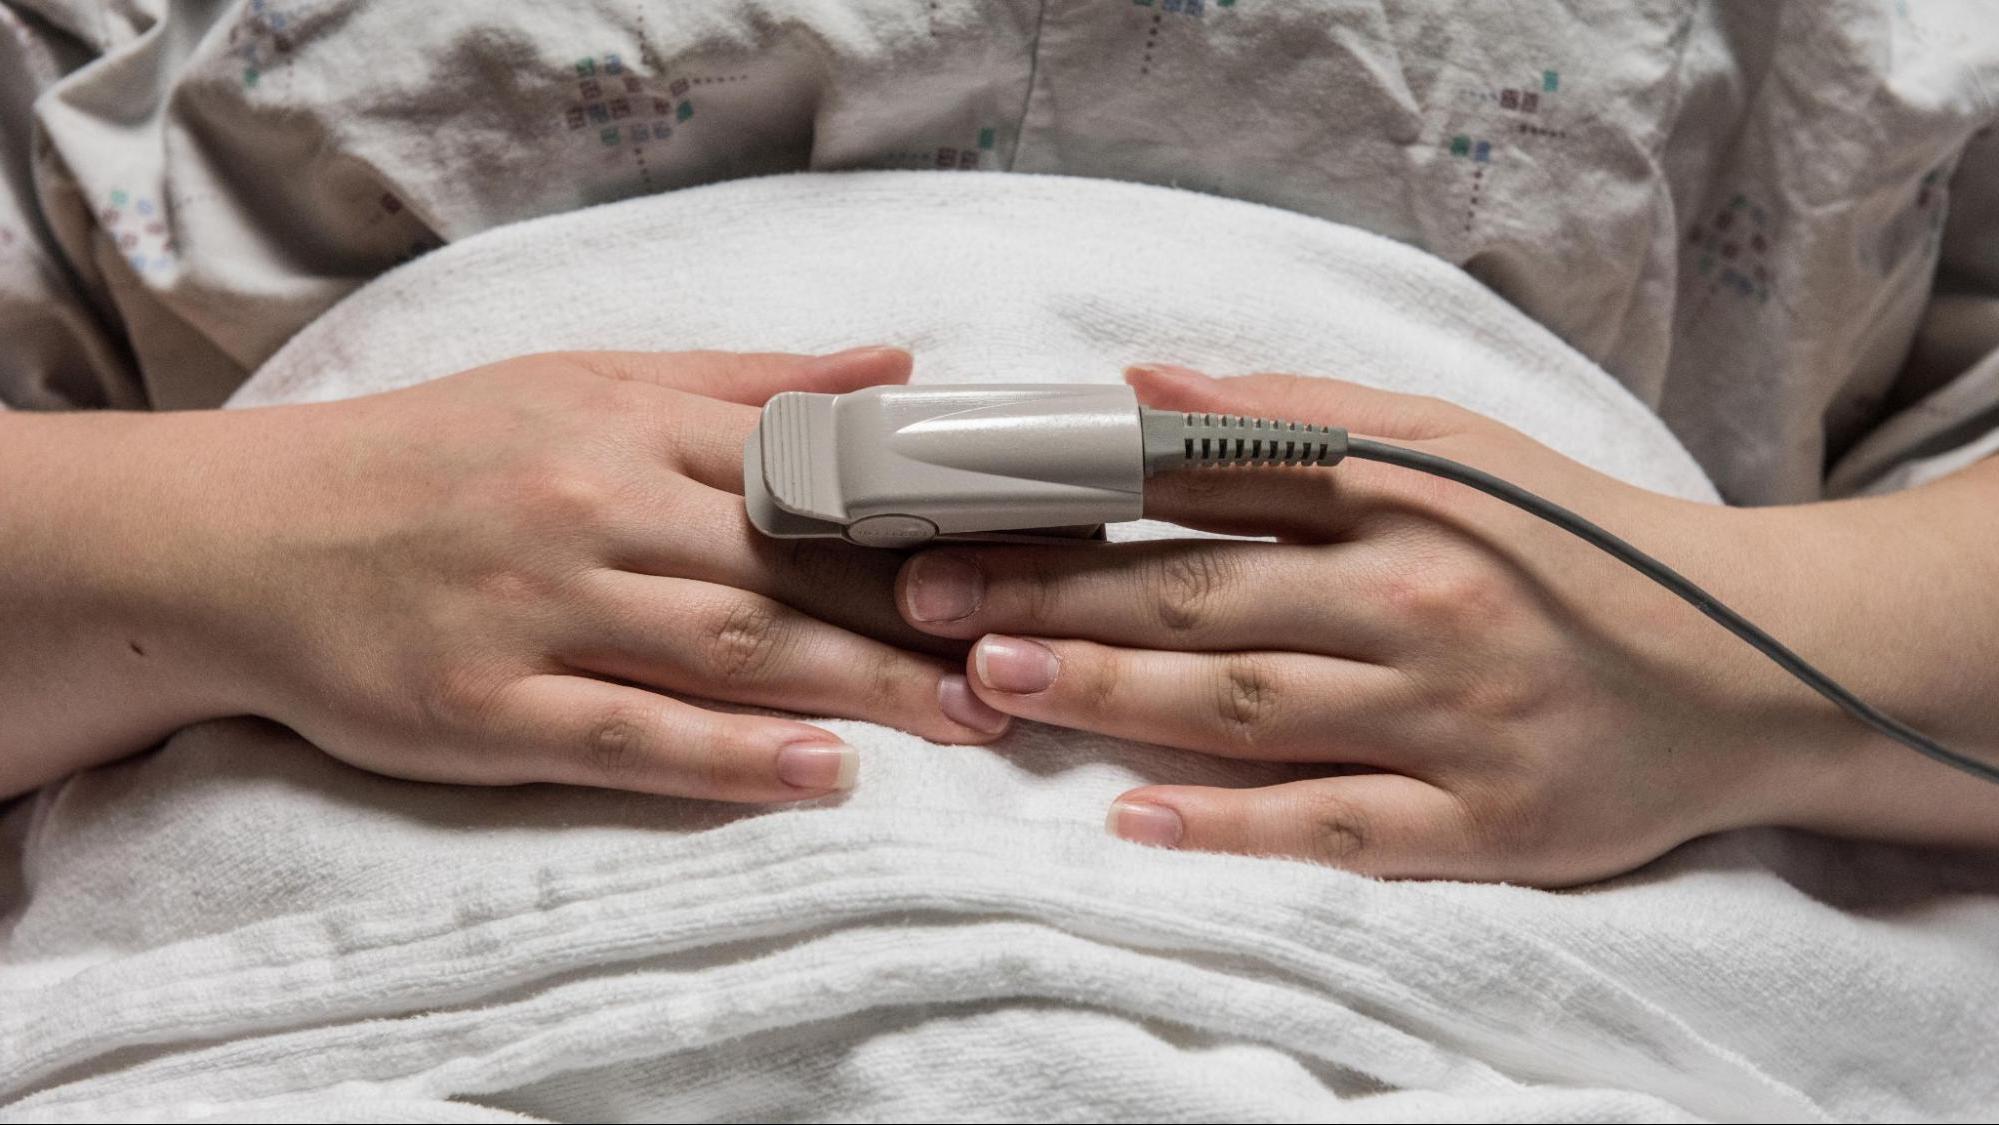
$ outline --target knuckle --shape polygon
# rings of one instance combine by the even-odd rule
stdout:
[[[1494,566],[1476,565],[1455,576],[1451,596],[1460,619],[1477,630],[1490,633],[1506,629],[1515,619],[1518,606],[1517,595],[1511,582]]]
[[[477,577],[476,585],[483,600],[499,604],[506,609],[517,611],[537,602],[547,593],[546,586],[537,575],[512,566],[502,566]]]
[[[1505,590],[1495,573],[1480,565],[1456,559],[1432,559],[1398,567],[1387,576],[1382,596],[1390,607],[1413,627],[1435,630],[1467,630],[1488,628],[1500,622]]]
[[[592,401],[607,408],[622,405],[635,405],[656,399],[648,399],[648,392],[653,389],[648,376],[654,358],[639,353],[589,350],[555,353],[555,357],[574,372],[593,377],[596,383],[584,385],[593,395]]]
[[[888,706],[912,690],[919,683],[919,676],[915,675],[898,652],[891,649],[881,649],[868,658],[863,677],[868,693],[867,702],[874,707]]]
[[[1222,593],[1233,577],[1234,564],[1215,549],[1170,550],[1151,561],[1151,583],[1156,591],[1155,603],[1161,625],[1172,633],[1184,635],[1198,630],[1215,619]]]
[[[1248,654],[1230,654],[1223,657],[1222,673],[1218,679],[1215,713],[1225,743],[1237,752],[1251,753],[1266,745],[1272,735],[1278,703],[1275,677],[1266,659]]]
[[[1466,688],[1459,704],[1461,710],[1491,726],[1508,726],[1520,723],[1544,712],[1550,704],[1557,689],[1530,669],[1516,666],[1506,671],[1473,679]]]
[[[611,779],[627,778],[641,772],[646,760],[651,726],[648,715],[636,707],[619,706],[605,711],[594,718],[584,732],[581,750],[587,766],[595,775]]]
[[[489,610],[519,620],[546,614],[559,604],[564,604],[587,582],[588,568],[564,565],[553,558],[527,554],[491,566],[470,578],[481,601]]]
[[[1548,789],[1532,784],[1508,783],[1494,779],[1463,784],[1456,795],[1467,834],[1475,845],[1484,851],[1516,856],[1540,853],[1551,839],[1560,814]]]
[[[620,367],[614,381],[600,390],[600,407],[615,424],[641,418],[649,419],[656,415],[670,418],[679,415],[678,411],[660,410],[659,389],[651,384],[643,381],[635,372]]]
[[[739,685],[761,683],[768,679],[780,660],[789,641],[790,631],[779,612],[771,605],[758,601],[740,600],[733,603],[715,618],[707,631],[706,642],[710,669],[722,682]]]
[[[517,493],[536,527],[574,528],[599,526],[606,521],[615,500],[612,489],[596,474],[564,459],[531,468],[517,486]]]
[[[1334,865],[1348,864],[1362,857],[1371,844],[1371,827],[1363,810],[1334,791],[1316,794],[1307,812],[1308,846],[1312,858]]]
[[[615,362],[615,353],[586,350],[571,350],[536,353],[532,358],[546,363],[553,368],[567,371],[573,374],[609,380],[619,380],[629,377],[622,366]]]
[[[433,732],[453,731],[479,726],[497,710],[508,681],[502,669],[489,662],[466,659],[445,661],[428,675],[427,688],[418,694],[422,722]]]
[[[604,405],[611,410],[626,410],[661,402],[653,395],[658,389],[648,383],[639,362],[622,356],[607,363],[600,368],[611,384],[600,389],[604,395]]]
[[[1123,673],[1119,661],[1114,658],[1081,659],[1069,655],[1063,662],[1063,679],[1073,676],[1072,669],[1082,675],[1073,677],[1081,681],[1076,700],[1077,704],[1088,713],[1097,714],[1112,712],[1117,707],[1123,689],[1122,684]]]

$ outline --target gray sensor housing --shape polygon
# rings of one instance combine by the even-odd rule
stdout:
[[[1131,387],[1115,385],[998,384],[961,386],[882,386],[839,395],[787,391],[770,399],[744,450],[744,491],[749,518],[762,533],[777,538],[840,537],[871,547],[915,547],[939,538],[1029,542],[1100,537],[1104,523],[1140,519],[1147,462],[1140,407]]]

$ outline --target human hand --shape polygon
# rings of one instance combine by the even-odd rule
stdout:
[[[1280,542],[1184,540],[1089,547],[939,548],[912,558],[899,577],[898,600],[911,624],[945,638],[978,639],[969,662],[975,692],[1000,712],[1209,754],[1325,765],[1329,775],[1261,789],[1151,786],[1125,793],[1110,810],[1112,831],[1149,844],[1316,859],[1372,874],[1570,884],[1626,871],[1699,834],[1783,819],[1803,772],[1857,741],[1857,726],[1674,597],[1562,531],[1462,486],[1392,466],[1348,460],[1334,469],[1210,470],[1163,474],[1148,482],[1146,515],[1219,532],[1279,536]],[[1216,381],[1182,368],[1136,368],[1128,375],[1147,404],[1174,410],[1238,413],[1335,425],[1479,466],[1581,512],[1665,559],[1782,637],[1793,615],[1769,585],[1783,583],[1782,554],[1747,513],[1650,494],[1589,469],[1490,419],[1445,403],[1327,380],[1268,374]]]
[[[907,353],[869,348],[823,358],[719,353],[562,353],[518,358],[400,391],[322,405],[272,408],[189,419],[216,432],[189,447],[219,452],[210,477],[228,507],[205,511],[186,552],[201,563],[174,579],[176,625],[205,653],[204,679],[236,688],[229,708],[282,721],[333,755],[369,770],[409,778],[489,784],[551,781],[743,802],[815,797],[853,784],[856,753],[825,730],[788,719],[713,711],[660,692],[882,722],[943,742],[987,742],[1006,722],[967,692],[955,660],[909,650],[963,651],[904,627],[892,606],[895,557],[834,542],[771,542],[748,526],[740,496],[742,447],[764,399],[783,389],[836,392],[908,378]]]

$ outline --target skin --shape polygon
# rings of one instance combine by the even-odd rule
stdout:
[[[1149,786],[1125,793],[1109,809],[1110,830],[1142,844],[1300,858],[1380,876],[1575,884],[1627,871],[1696,836],[1767,824],[1916,844],[1999,847],[1999,788],[1929,761],[1863,727],[1676,598],[1570,535],[1470,489],[1396,467],[1349,460],[1336,468],[1164,474],[1148,483],[1147,515],[1213,531],[1277,537],[1278,543],[1200,540],[1071,547],[944,548],[913,555],[899,576],[898,601],[909,624],[939,637],[975,642],[966,667],[979,697],[1010,716],[1152,742],[1187,752],[1308,764],[1319,776],[1261,789]],[[1744,510],[1685,502],[1621,484],[1487,418],[1441,402],[1324,379],[1262,374],[1222,380],[1164,365],[1127,372],[1144,401],[1167,409],[1259,415],[1346,426],[1354,433],[1434,452],[1497,473],[1594,519],[1687,574],[1869,701],[1954,748],[1999,763],[1999,520],[1999,458],[1890,497]]]
[[[907,378],[907,354],[869,348],[833,357],[580,353],[525,357],[402,391],[325,405],[179,414],[0,415],[0,797],[152,745],[183,725],[225,715],[266,715],[354,765],[399,777],[492,784],[550,781],[740,801],[815,798],[853,783],[857,757],[823,729],[789,719],[715,712],[679,695],[883,721],[941,742],[988,742],[1015,715],[1204,753],[1303,762],[1324,776],[1266,789],[1142,787],[1111,806],[1111,830],[1148,844],[1312,859],[1378,875],[1573,883],[1616,874],[1704,832],[1767,823],[1912,843],[1999,846],[1999,793],[1870,734],[1677,600],[1560,531],[1461,487],[1388,467],[1164,475],[1148,488],[1148,515],[1279,543],[1192,541],[1100,547],[947,549],[902,557],[825,542],[772,543],[749,529],[740,506],[740,449],[760,402],[779,389],[839,391]],[[1746,511],[1686,503],[1621,485],[1491,420],[1436,401],[1286,375],[1214,380],[1182,368],[1150,368],[1129,375],[1150,404],[1324,421],[1489,468],[1591,516],[1677,566],[1878,705],[1959,749],[1997,761],[1999,622],[1999,459],[1891,497]]]
[[[720,712],[665,693],[871,720],[944,742],[989,742],[1007,723],[970,694],[958,669],[964,645],[908,629],[891,601],[896,557],[835,543],[770,542],[748,525],[741,501],[741,450],[763,400],[784,389],[836,392],[908,378],[909,355],[880,347],[820,358],[787,355],[572,353],[519,358],[403,390],[323,405],[159,414],[0,415],[0,764],[0,798],[153,745],[184,724],[238,714],[270,717],[348,763],[396,777],[481,784],[557,782],[734,801],[779,801],[821,796],[854,784],[857,754],[824,729],[787,718]]]

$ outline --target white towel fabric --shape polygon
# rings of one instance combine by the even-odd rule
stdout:
[[[1563,894],[1501,886],[1383,883],[1305,864],[1146,850],[1104,836],[1102,809],[1125,786],[1153,779],[1249,782],[1276,772],[1027,725],[995,749],[942,747],[864,723],[828,723],[864,751],[861,786],[845,800],[777,812],[555,787],[488,790],[398,782],[343,767],[275,726],[244,720],[192,728],[158,752],[52,786],[0,822],[0,1095],[5,1119],[418,1120],[615,1119],[1645,1120],[1975,1117],[1999,1103],[1999,862],[1759,831],[1700,841],[1613,883]],[[1072,179],[874,174],[743,181],[499,228],[375,281],[293,340],[237,398],[240,404],[342,397],[399,386],[519,352],[567,347],[824,349],[880,340],[913,347],[921,380],[1092,380],[1139,358],[1324,373],[1457,399],[1621,477],[1689,497],[1713,494],[1665,429],[1605,375],[1457,271],[1390,241],[1292,214],[1170,190]]]

